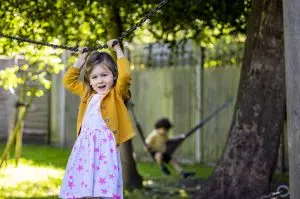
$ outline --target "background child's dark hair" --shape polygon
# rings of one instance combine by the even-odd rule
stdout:
[[[169,129],[173,127],[173,125],[169,120],[168,118],[162,118],[156,121],[154,127],[156,128],[154,129],[164,128]]]
[[[105,52],[93,52],[88,56],[85,67],[84,68],[84,82],[89,89],[89,91],[92,91],[92,89],[90,85],[89,77],[91,73],[97,65],[101,64],[107,66],[108,69],[112,72],[114,80],[114,82],[113,86],[115,85],[118,77],[117,65],[116,64],[112,57],[107,53]]]

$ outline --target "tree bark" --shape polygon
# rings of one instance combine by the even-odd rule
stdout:
[[[130,190],[143,188],[141,187],[143,186],[142,183],[143,179],[142,178],[137,171],[136,164],[136,163],[133,157],[133,148],[131,140],[130,140],[125,143],[121,145],[122,164],[123,174],[123,181],[124,187]]]
[[[248,24],[247,37],[238,93],[237,100],[226,146],[222,157],[212,177],[195,196],[195,198],[208,199],[251,199],[258,198],[262,195],[268,193],[270,184],[276,165],[280,140],[280,135],[283,130],[285,107],[285,75],[283,49],[283,27],[282,4],[281,0],[253,0],[251,8],[252,12],[249,18]]]
[[[287,103],[288,131],[289,139],[288,137],[289,155],[289,169],[290,199],[300,199],[300,190],[299,188],[300,180],[300,130],[299,126],[300,122],[300,94],[299,89],[300,81],[299,77],[300,73],[300,58],[299,54],[300,48],[300,17],[299,12],[300,8],[300,4],[299,0],[287,0],[283,1],[284,13],[284,31],[286,71],[287,97]]]
[[[139,174],[136,167],[136,163],[133,157],[133,148],[131,140],[130,140],[125,143],[121,144],[120,148],[122,163],[122,167],[123,179],[124,187],[131,190],[136,188],[138,189],[142,187],[142,178]],[[112,5],[108,6],[107,9],[108,16],[107,17],[108,21],[112,22],[111,26],[107,28],[108,36],[109,34],[110,39],[116,38],[120,36],[122,32],[122,21],[120,16],[119,13],[120,12],[118,8],[117,9],[113,3]]]

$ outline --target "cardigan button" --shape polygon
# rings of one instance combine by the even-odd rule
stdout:
[[[111,131],[113,132],[113,134],[117,134],[117,130]]]
[[[107,123],[108,121],[109,123],[109,119],[108,119],[103,120]]]

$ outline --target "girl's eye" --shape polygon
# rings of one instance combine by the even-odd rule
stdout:
[[[103,77],[107,76],[107,74],[102,74]]]
[[[96,76],[93,76],[92,79],[96,79]]]

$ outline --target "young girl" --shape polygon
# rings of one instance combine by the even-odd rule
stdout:
[[[114,39],[107,42],[108,46],[114,49],[117,55],[117,66],[109,54],[102,52],[92,52],[87,59],[87,53],[83,53],[83,49],[80,49],[80,54],[78,59],[74,66],[67,71],[64,77],[64,86],[73,93],[81,96],[77,124],[77,132],[78,136],[73,148],[67,164],[66,171],[62,184],[60,192],[60,198],[106,198],[123,199],[122,174],[120,155],[118,145],[130,139],[134,136],[134,130],[128,113],[124,103],[129,98],[128,94],[131,78],[130,73],[129,62],[124,56],[119,44],[113,45]],[[78,80],[81,70],[84,64],[84,83]]]

